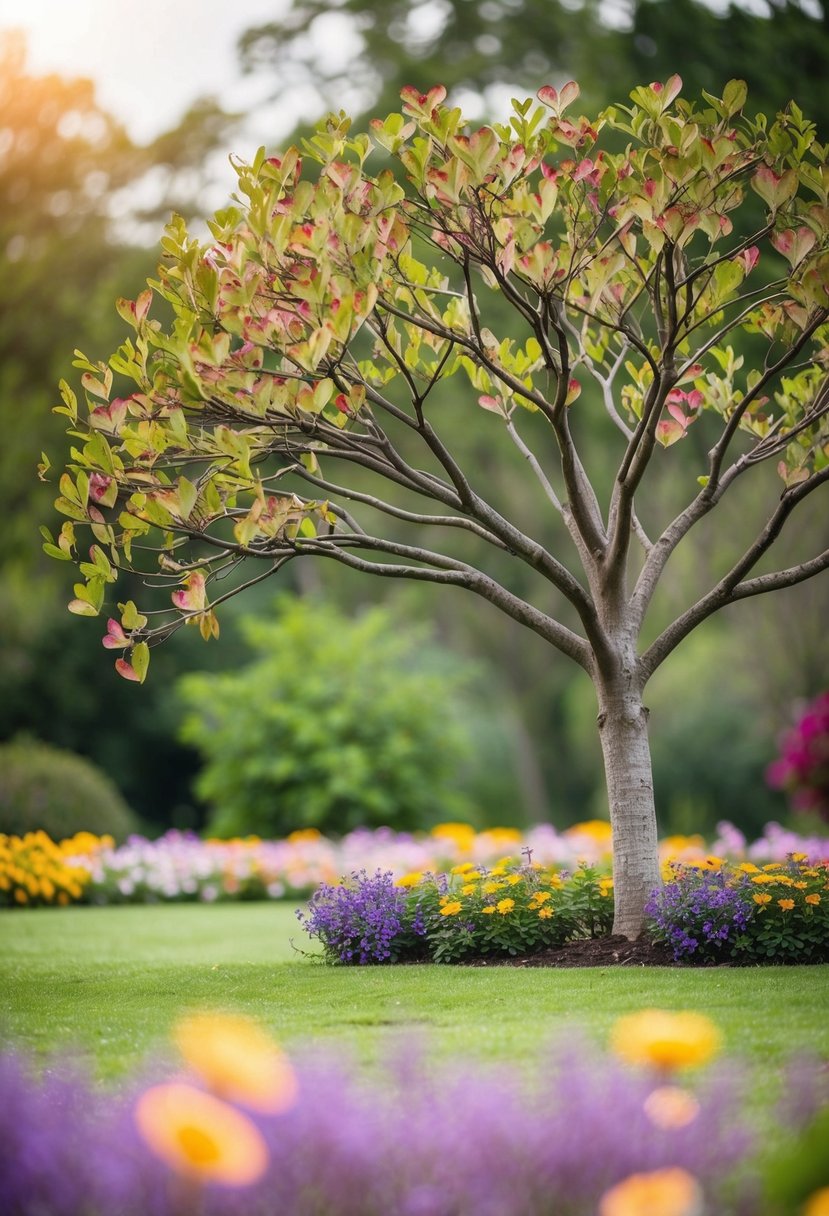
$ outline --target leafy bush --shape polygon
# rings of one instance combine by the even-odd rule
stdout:
[[[110,779],[87,759],[36,741],[17,741],[0,746],[0,833],[22,836],[31,831],[42,830],[56,842],[82,831],[122,839],[138,828],[137,820]]]
[[[351,622],[329,606],[282,599],[273,621],[247,619],[242,627],[257,658],[236,673],[185,676],[179,687],[189,709],[182,736],[200,750],[206,762],[196,784],[197,793],[214,808],[207,831],[223,838],[253,833],[272,838],[305,827],[340,834],[360,826],[387,826],[403,830],[425,827],[447,817],[469,817],[472,809],[458,787],[458,775],[469,752],[459,692],[465,677],[432,663],[423,630],[401,629],[387,612],[376,609]]]
[[[771,863],[761,869],[748,861],[735,867],[712,860],[714,868],[674,865],[674,878],[653,894],[646,908],[651,936],[671,946],[676,961],[764,963],[803,963],[829,960],[829,863],[812,864],[797,854],[786,863]]]
[[[793,806],[798,810],[815,812],[829,822],[829,692],[825,692],[808,704],[795,725],[783,737],[780,756],[767,770],[767,779],[773,787],[787,790],[791,795]]]
[[[319,938],[330,961],[359,964],[410,960],[427,956],[438,962],[452,963],[489,956],[513,956],[533,953],[562,944],[566,940],[600,935],[609,932],[613,914],[612,881],[585,865],[566,877],[529,864],[515,866],[507,861],[488,870],[465,862],[453,868],[449,875],[410,874],[393,883],[392,873],[377,873],[370,879],[363,870],[341,886],[322,885],[311,900],[308,913],[298,912],[298,918],[311,936]]]

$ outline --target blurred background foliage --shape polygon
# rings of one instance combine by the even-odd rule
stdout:
[[[33,472],[42,448],[58,457],[64,446],[62,422],[50,412],[75,347],[104,358],[122,334],[113,300],[135,294],[154,269],[161,219],[172,209],[200,218],[211,156],[232,150],[240,119],[209,98],[196,101],[174,129],[141,147],[99,106],[89,81],[32,76],[20,37],[0,43],[0,409],[4,441],[0,447],[0,689],[0,740],[25,735],[80,754],[101,767],[150,831],[204,825],[208,811],[196,790],[227,810],[234,831],[253,830],[226,786],[201,763],[220,748],[210,714],[253,713],[262,747],[273,737],[262,729],[277,689],[290,688],[298,716],[321,692],[319,672],[300,679],[297,653],[312,654],[314,621],[331,637],[368,629],[349,657],[352,682],[366,695],[379,679],[391,696],[384,656],[398,649],[409,680],[415,654],[435,710],[422,735],[444,722],[447,753],[423,762],[423,821],[446,818],[464,808],[483,825],[551,820],[559,827],[606,811],[592,691],[581,672],[494,609],[449,589],[389,587],[339,569],[307,567],[279,584],[308,605],[307,619],[287,606],[274,618],[272,583],[230,602],[222,617],[222,641],[205,647],[193,630],[181,630],[154,658],[152,678],[142,689],[118,679],[100,645],[101,623],[68,617],[65,568],[41,555],[37,526],[52,523],[53,486],[39,484]],[[286,16],[245,33],[238,48],[242,68],[265,81],[285,111],[315,118],[329,108],[386,114],[404,84],[445,83],[473,118],[503,110],[505,98],[573,77],[581,81],[585,110],[625,98],[634,85],[681,72],[688,97],[740,76],[749,83],[751,108],[772,113],[793,96],[829,139],[829,98],[824,81],[829,54],[829,16],[816,0],[710,5],[688,0],[294,0]],[[694,634],[655,677],[649,690],[657,799],[663,831],[708,831],[723,817],[752,832],[769,818],[786,818],[786,801],[766,788],[762,773],[797,705],[829,684],[829,654],[825,643],[826,579],[744,605]],[[525,519],[537,510],[532,488],[492,419],[476,411],[470,427],[469,403],[446,398],[441,420],[446,435],[495,498]],[[758,504],[750,495],[711,523],[701,554],[678,552],[656,610],[656,625],[689,599],[708,565],[721,565],[747,532]],[[308,807],[284,816],[274,800],[274,825],[299,828],[320,806],[318,754],[301,766],[294,751],[293,785],[308,784]],[[383,779],[377,740],[370,738],[360,762],[366,790]],[[663,520],[672,505],[670,483],[649,499],[642,512]],[[804,527],[803,546],[812,551],[829,524],[816,510]],[[690,478],[701,456],[690,437],[684,449]],[[600,432],[591,444],[593,458],[611,469]],[[339,821],[340,804],[330,797],[323,818],[328,829]],[[365,792],[364,817],[377,819],[379,803]],[[382,598],[386,613],[351,623]],[[506,334],[513,321],[502,311],[492,324]],[[238,628],[242,614],[261,623]]]

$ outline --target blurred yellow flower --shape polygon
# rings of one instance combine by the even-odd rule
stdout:
[[[286,1057],[257,1022],[242,1016],[204,1012],[192,1014],[181,1019],[173,1030],[173,1038],[184,1059],[212,1091],[225,1099],[238,1102],[252,1109],[271,1114],[282,1112],[294,1104],[297,1094],[297,1083],[293,1069]]]
[[[497,912],[502,915],[506,915],[514,909],[515,905],[515,901],[510,898],[506,898],[499,901],[497,905]]]
[[[677,1086],[660,1086],[650,1093],[644,1103],[644,1110],[647,1116],[654,1125],[662,1129],[674,1129],[687,1126],[699,1115],[700,1109],[699,1101],[689,1091]]]
[[[175,1170],[193,1179],[233,1186],[244,1186],[257,1181],[265,1172],[268,1162],[268,1150],[261,1133],[249,1118],[223,1101],[192,1086],[181,1083],[169,1083],[156,1086],[144,1092],[136,1104],[135,1121],[142,1136],[153,1152]]]
[[[469,861],[464,862],[456,865],[451,868],[450,873],[454,875],[459,875],[464,874],[468,871],[473,869],[474,867],[473,863]]]
[[[434,838],[451,840],[461,849],[469,849],[474,842],[476,834],[474,829],[468,824],[456,822],[447,822],[436,825],[430,832]]]
[[[798,890],[803,890],[808,887],[808,883],[804,881],[793,882],[793,886]]]
[[[703,1209],[703,1195],[698,1183],[691,1174],[678,1166],[630,1176],[606,1192],[599,1201],[598,1216],[699,1216]]]
[[[805,896],[805,903],[815,906],[819,905],[821,901],[821,897],[818,893],[813,893]]]
[[[496,909],[494,905],[486,905],[480,910],[484,914],[490,915],[495,913]]]
[[[612,830],[609,821],[596,819],[577,823],[569,828],[562,834],[569,837],[582,835],[590,837],[600,844],[610,845],[612,837]]]
[[[443,916],[457,915],[462,909],[462,905],[460,901],[455,900],[446,903],[441,909],[440,914]]]
[[[752,883],[760,885],[769,884],[775,884],[779,882],[779,876],[767,874],[758,874],[751,878]]]
[[[506,885],[502,882],[494,881],[488,881],[482,885],[482,890],[484,894],[493,894],[502,889]]]
[[[795,905],[794,899],[778,899],[777,903],[780,908],[784,911],[789,911],[793,909]]]
[[[803,1216],[829,1216],[829,1187],[825,1187],[812,1194],[807,1200],[803,1210]]]
[[[538,910],[538,915],[540,919],[549,919],[554,915],[554,911],[551,907],[547,906],[543,906]]]
[[[759,905],[763,905],[767,904],[771,902],[772,896],[764,893],[765,894],[756,894],[752,897],[754,902]]]
[[[748,862],[744,862],[737,866],[737,868],[741,872],[754,874],[759,873],[759,868],[754,863]]]
[[[704,1015],[693,1011],[676,1012],[654,1009],[648,1009],[619,1018],[611,1031],[611,1045],[616,1054],[630,1063],[648,1065],[667,1071],[703,1064],[717,1053],[721,1044],[721,1035],[714,1023]]]
[[[476,893],[476,886],[472,883],[468,883],[461,887],[461,895],[471,895]]]
[[[506,881],[507,885],[514,885],[518,884],[523,880],[523,876],[519,874],[512,874],[507,876]]]

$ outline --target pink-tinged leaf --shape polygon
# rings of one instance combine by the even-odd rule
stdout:
[[[661,420],[656,429],[656,440],[664,447],[669,447],[685,436],[685,428],[677,420]]]
[[[767,164],[761,164],[751,179],[752,187],[768,205],[773,212],[792,197],[796,193],[798,181],[797,173],[792,168],[779,175]]]
[[[110,433],[117,433],[127,413],[127,400],[116,398],[107,406],[97,407],[91,411],[89,421],[92,426]]]
[[[184,581],[186,588],[172,592],[171,598],[174,606],[184,612],[197,612],[203,610],[206,601],[205,590],[206,585],[204,575],[197,570],[188,574]]]
[[[77,597],[68,603],[68,610],[76,615],[94,617],[98,615],[98,611],[93,604]]]
[[[141,680],[139,676],[127,660],[120,658],[115,661],[115,669],[120,676],[129,681],[141,683]]]
[[[809,471],[805,468],[790,469],[785,461],[780,461],[777,466],[777,472],[788,488],[808,480],[809,476]]]
[[[491,412],[496,413],[505,418],[506,413],[502,402],[493,396],[485,394],[478,397],[478,404],[483,408]]]
[[[699,390],[693,390],[687,394],[687,401],[689,408],[695,411],[701,409],[705,400],[703,392]]]
[[[135,302],[135,313],[136,319],[139,323],[145,319],[149,312],[152,301],[153,294],[151,289],[147,289],[139,294]]]
[[[578,84],[574,81],[570,81],[563,85],[560,92],[552,86],[544,86],[536,93],[539,100],[553,110],[556,115],[563,113],[565,109],[575,101],[579,95],[580,91]]]
[[[579,85],[574,81],[569,81],[563,85],[559,95],[559,103],[560,111],[562,111],[575,101],[578,97],[580,93]]]
[[[107,632],[102,641],[102,645],[108,649],[122,649],[129,644],[129,640],[117,619],[109,618],[107,624]]]
[[[750,273],[757,263],[760,256],[760,250],[758,246],[754,245],[744,250],[737,256],[736,260],[741,263],[746,274]]]
[[[81,378],[81,382],[85,390],[92,395],[107,402],[109,397],[109,393],[105,385],[96,377],[87,371]]]
[[[689,420],[679,404],[668,404],[667,408],[668,412],[677,423],[682,428],[683,432],[688,428]]]
[[[771,243],[789,262],[793,269],[802,261],[815,245],[816,239],[815,235],[808,227],[801,227],[796,230],[791,229],[775,232],[771,235]]]
[[[568,380],[568,387],[565,399],[565,405],[570,405],[578,398],[581,392],[581,385],[579,381],[573,377]]]
[[[540,101],[551,108],[558,113],[559,97],[558,91],[552,86],[548,85],[541,88],[537,91],[537,96]]]
[[[118,485],[114,478],[100,473],[91,473],[89,480],[89,497],[92,502],[108,507],[113,507],[117,499]]]
[[[680,92],[683,84],[682,79],[678,74],[674,74],[668,80],[665,85],[665,89],[662,98],[663,105],[667,108]]]
[[[406,86],[401,90],[400,95],[404,103],[404,110],[410,113],[415,113],[427,118],[431,116],[432,111],[446,99],[447,89],[441,85],[435,85],[427,93],[421,94],[418,89],[413,86]]]

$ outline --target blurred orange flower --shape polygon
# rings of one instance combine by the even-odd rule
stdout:
[[[197,1013],[183,1018],[174,1029],[173,1038],[185,1060],[211,1090],[219,1096],[264,1113],[275,1114],[288,1109],[296,1100],[297,1084],[294,1072],[288,1060],[267,1034],[256,1022],[240,1015]]]
[[[696,1180],[684,1169],[674,1167],[641,1174],[632,1175],[606,1192],[599,1203],[599,1216],[698,1216],[702,1211],[702,1193]]]
[[[721,1035],[714,1023],[703,1014],[690,1011],[677,1012],[649,1009],[619,1018],[611,1033],[611,1046],[620,1057],[634,1064],[648,1065],[665,1070],[674,1070],[704,1064],[717,1053],[721,1044]]]
[[[135,1109],[135,1119],[140,1133],[153,1152],[177,1172],[198,1180],[232,1186],[248,1185],[258,1180],[265,1172],[268,1162],[268,1150],[261,1133],[249,1118],[223,1101],[192,1086],[180,1082],[155,1086],[141,1094]]]

